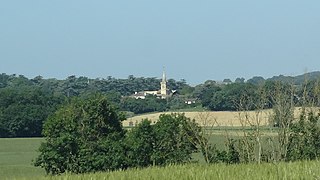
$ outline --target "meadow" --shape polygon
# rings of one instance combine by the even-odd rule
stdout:
[[[32,179],[36,176],[41,176],[45,175],[45,171],[43,169],[32,166],[32,160],[37,157],[38,153],[37,150],[43,140],[42,138],[0,138],[0,179],[10,179],[19,178]]]
[[[200,153],[194,155],[194,159],[200,162],[196,163],[184,165],[174,165],[166,167],[151,167],[144,169],[132,169],[124,171],[106,172],[97,173],[93,174],[77,175],[66,174],[61,176],[46,176],[44,170],[33,166],[32,161],[37,155],[37,149],[43,140],[42,138],[14,138],[12,139],[4,138],[0,140],[0,179],[9,179],[23,179],[27,180],[31,179],[68,180],[77,179],[75,180],[96,179],[124,179],[193,179],[320,179],[320,162],[316,161],[309,161],[289,163],[265,163],[260,165],[254,164],[229,165],[223,164],[216,164],[208,165],[204,163]],[[223,148],[226,138],[224,134],[214,134],[210,137],[210,141],[214,142],[219,148]]]
[[[33,160],[37,157],[38,153],[37,150],[44,138],[0,138],[0,179],[33,179],[40,178],[38,179],[44,178],[46,172],[42,169],[32,165]],[[223,148],[226,138],[223,134],[214,134],[210,139],[210,141],[214,142],[219,148]],[[199,152],[193,155],[195,160],[200,162],[200,164],[204,164],[204,160]]]
[[[33,166],[32,161],[36,158],[38,154],[37,150],[44,138],[0,138],[0,179],[67,179],[131,179],[130,176],[134,179],[162,179],[167,176],[170,179],[175,179],[179,177],[179,174],[185,174],[180,179],[194,179],[195,175],[193,173],[197,172],[197,179],[206,179],[203,177],[214,177],[218,178],[223,177],[218,173],[221,173],[229,168],[233,171],[240,170],[242,168],[251,168],[251,166],[239,165],[240,167],[235,166],[215,165],[206,166],[206,165],[201,153],[195,153],[193,156],[194,160],[200,163],[190,165],[176,166],[160,168],[156,167],[138,170],[132,170],[119,172],[103,173],[99,173],[92,175],[67,175],[56,177],[47,177],[44,170]],[[217,145],[218,148],[224,148],[226,141],[226,136],[223,131],[219,131],[214,129],[207,129],[209,137],[209,141]],[[229,130],[232,134],[233,138],[237,138],[236,129],[233,132],[230,128]],[[186,172],[189,168],[191,170]],[[227,175],[225,178],[229,178]]]
[[[240,179],[316,179],[320,178],[320,170],[316,167],[320,167],[320,162],[316,161],[307,162],[283,163],[276,164],[274,163],[257,165],[257,164],[228,165],[222,164],[206,165],[200,152],[193,155],[195,161],[200,162],[192,164],[163,167],[152,167],[144,169],[133,169],[125,171],[120,171],[105,173],[101,173],[82,175],[73,175],[67,174],[62,176],[54,177],[46,176],[44,170],[33,166],[32,161],[36,158],[38,154],[37,150],[44,138],[0,138],[0,179],[78,179]],[[235,112],[185,112],[186,116],[195,119],[201,118],[200,124],[204,120],[222,123],[217,126],[211,126],[204,128],[211,143],[216,144],[217,148],[224,148],[228,136],[235,139],[240,137],[246,131],[253,131],[249,126],[230,125],[228,118],[235,118],[233,123],[236,123],[239,114]],[[262,126],[261,131],[264,137],[275,136],[276,130],[266,126]],[[134,117],[137,120],[145,118],[156,120],[160,113],[150,114]],[[267,119],[268,110],[261,112],[262,119]],[[254,116],[256,112],[252,111],[250,115]],[[123,123],[127,123],[130,119]]]

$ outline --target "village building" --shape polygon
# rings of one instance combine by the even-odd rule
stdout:
[[[169,97],[177,91],[175,90],[170,91],[167,86],[167,80],[165,71],[163,71],[162,80],[160,83],[160,90],[154,91],[148,91],[134,92],[136,93],[130,96],[136,99],[145,99],[147,95],[153,95],[159,97],[157,98],[165,99]]]
[[[197,102],[197,98],[188,98],[190,99],[185,99],[184,102],[185,104],[190,105],[198,103]]]

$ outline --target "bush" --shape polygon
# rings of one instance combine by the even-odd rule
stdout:
[[[145,167],[153,165],[159,165],[161,166],[171,164],[179,164],[189,162],[191,161],[191,154],[197,150],[197,144],[195,141],[195,133],[194,129],[200,128],[193,122],[182,114],[163,114],[159,116],[159,120],[156,124],[152,125],[150,121],[146,120],[142,121],[138,126],[128,133],[127,143],[129,147],[130,156],[129,157],[130,161],[130,165],[134,167]]]
[[[298,122],[293,124],[291,128],[291,132],[289,137],[289,141],[287,159],[288,160],[292,161],[297,160],[312,160],[317,159],[320,155],[320,128],[319,126],[320,114],[313,111],[306,112],[306,110],[303,110],[301,114]]]
[[[96,95],[83,100],[77,99],[73,101],[68,105],[60,109],[52,116],[48,119],[44,126],[43,134],[45,137],[46,141],[41,144],[39,157],[35,160],[35,165],[44,168],[48,174],[58,174],[66,172],[79,173],[100,171],[107,170],[113,170],[127,167],[126,163],[126,157],[123,142],[125,132],[122,128],[121,121],[123,119],[108,102],[106,98],[100,95]]]

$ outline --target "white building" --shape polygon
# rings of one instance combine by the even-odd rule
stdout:
[[[160,83],[160,85],[161,89],[157,91],[148,91],[134,92],[136,93],[130,96],[136,99],[145,99],[147,95],[154,95],[160,98],[165,99],[173,92],[176,92],[174,91],[169,91],[167,87],[167,82],[166,75],[165,71],[163,71],[162,80]]]

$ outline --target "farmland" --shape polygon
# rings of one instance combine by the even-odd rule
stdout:
[[[246,126],[255,125],[258,117],[259,117],[260,125],[263,126],[268,125],[272,111],[273,110],[264,110],[260,111],[248,111],[244,112],[244,111],[240,112],[230,111],[208,111],[196,112],[192,111],[180,112],[177,113],[184,113],[187,118],[194,119],[200,126],[209,127],[216,127],[220,126],[225,127],[233,127]],[[134,124],[140,123],[142,119],[147,119],[152,122],[156,122],[160,114],[165,114],[176,113],[174,112],[168,112],[162,113],[153,113],[140,115],[129,118],[123,122],[123,126],[127,127],[131,121]],[[295,117],[298,117],[300,109],[298,106],[295,110]],[[248,121],[245,121],[244,118],[245,114],[248,117]]]
[[[59,176],[54,176],[52,177],[43,175],[41,172],[36,173],[32,176],[16,176],[5,174],[8,176],[1,176],[10,179],[35,179],[66,180],[105,179],[124,179],[185,179],[237,179],[316,179],[320,178],[320,172],[319,170],[320,162],[316,161],[302,161],[304,162],[284,163],[267,163],[259,165],[255,164],[228,165],[224,164],[214,164],[210,165],[198,164],[174,165],[163,167],[151,167],[143,169],[132,169],[124,171],[106,172],[78,175],[67,174]]]
[[[240,179],[316,179],[320,177],[320,172],[318,168],[320,166],[320,162],[316,161],[307,162],[284,163],[274,164],[275,163],[258,165],[256,164],[252,164],[230,165],[220,164],[206,165],[201,158],[201,154],[195,154],[194,158],[201,163],[163,167],[152,167],[144,169],[133,169],[125,171],[118,171],[107,173],[102,173],[79,175],[71,175],[69,174],[56,177],[50,177],[46,176],[44,170],[37,168],[32,165],[32,161],[37,155],[37,149],[43,140],[42,138],[27,138],[9,139],[5,138],[0,140],[0,173],[1,179],[50,179],[54,180],[83,179]],[[224,135],[216,133],[210,137],[210,141],[216,143],[220,148],[224,145],[225,139]]]
[[[1,179],[41,179],[45,178],[54,179],[105,179],[103,178],[112,179],[164,179],[206,179],[231,179],[246,178],[255,179],[261,177],[264,179],[277,179],[281,178],[286,179],[316,178],[320,177],[317,168],[320,164],[320,162],[315,161],[309,162],[283,163],[277,164],[264,164],[257,166],[254,164],[228,165],[222,164],[206,165],[200,153],[192,155],[194,159],[200,163],[165,167],[155,167],[143,169],[133,169],[126,171],[119,171],[107,173],[102,173],[83,175],[65,175],[57,177],[46,177],[43,169],[37,168],[32,165],[32,161],[36,158],[38,154],[37,150],[40,144],[44,140],[41,138],[2,138],[0,141],[0,175]],[[250,127],[241,128],[241,124],[236,124],[239,120],[239,113],[235,112],[185,112],[186,116],[196,120],[200,124],[209,126],[205,128],[209,141],[217,145],[218,148],[223,148],[226,141],[226,135],[236,138],[240,136],[244,130],[250,130]],[[132,117],[131,121],[147,118],[155,122],[160,113]],[[264,137],[275,135],[275,131],[267,126],[262,126],[262,133]],[[270,110],[266,110],[260,113],[262,119],[267,119]],[[210,127],[209,123],[216,123],[219,122],[219,126]],[[252,111],[247,113],[254,118],[256,112]],[[207,120],[207,124],[203,124],[204,120]],[[233,125],[230,121],[234,121]],[[231,173],[223,173],[227,171]],[[130,119],[123,124],[129,121]]]

